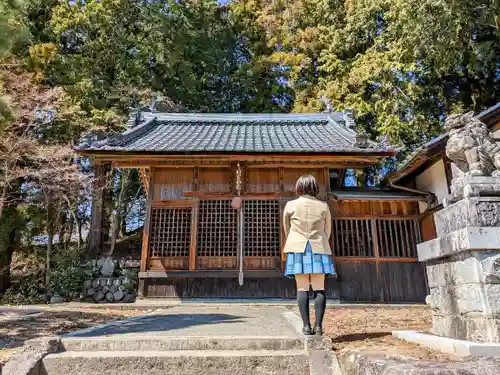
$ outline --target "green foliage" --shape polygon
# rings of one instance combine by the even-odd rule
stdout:
[[[50,276],[50,293],[59,295],[67,300],[72,300],[78,298],[83,291],[84,287],[84,281],[88,278],[92,271],[90,267],[81,263],[79,260],[73,260],[72,261],[62,262],[56,264],[51,271]]]
[[[374,138],[380,135],[388,135],[393,142],[408,145],[418,144],[440,132],[443,116],[454,110],[481,110],[500,101],[498,68],[500,61],[499,17],[500,3],[481,0],[468,1],[366,0],[313,0],[271,1],[249,0],[232,2],[231,6],[235,14],[247,22],[245,32],[260,36],[252,40],[258,53],[256,57],[257,61],[269,60],[269,66],[279,70],[293,92],[293,110],[297,112],[314,112],[323,110],[327,101],[335,110],[354,109],[360,125]]]
[[[409,144],[421,142],[424,136],[430,137],[440,131],[439,124],[445,114],[456,109],[479,110],[496,103],[500,97],[497,83],[497,68],[500,56],[500,46],[494,17],[500,13],[500,3],[481,1],[433,1],[366,0],[341,3],[337,11],[343,15],[340,22],[331,25],[324,37],[330,41],[329,47],[321,53],[321,69],[323,73],[321,95],[327,96],[336,107],[349,107],[357,110],[357,114],[372,132],[389,135],[393,141]]]
[[[1,297],[1,304],[21,305],[47,303],[47,292],[44,283],[44,273],[40,268],[37,272],[23,274],[22,277],[17,277],[12,279],[10,288],[5,291]]]
[[[127,269],[123,269],[122,275],[128,277],[130,281],[129,283],[123,284],[126,290],[131,291],[135,291],[137,290],[138,280],[138,275],[139,269],[125,268]]]

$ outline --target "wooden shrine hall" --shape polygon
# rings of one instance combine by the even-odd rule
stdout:
[[[347,170],[362,169],[396,153],[392,148],[357,136],[350,113],[298,114],[177,114],[139,111],[131,122],[130,128],[122,134],[104,140],[84,143],[78,147],[78,152],[91,158],[95,166],[110,163],[117,168],[140,168],[147,193],[147,202],[139,277],[139,294],[145,297],[295,298],[295,281],[283,276],[283,259],[281,250],[284,243],[281,214],[287,201],[294,198],[295,181],[303,174],[314,174],[321,187],[319,199],[327,200],[331,208],[333,220],[332,246],[338,277],[327,279],[327,296],[348,301],[423,302],[428,291],[423,266],[417,262],[416,245],[425,237],[420,224],[419,203],[428,200],[428,195],[393,189],[344,188],[344,177]],[[233,209],[230,202],[239,194],[243,202],[241,211]]]

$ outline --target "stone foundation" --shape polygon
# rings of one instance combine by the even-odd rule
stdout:
[[[130,268],[126,268],[126,261],[118,261],[109,257],[100,259],[92,262],[92,278],[85,282],[84,295],[84,299],[90,299],[98,303],[129,302],[133,302],[137,295],[135,287],[137,283],[137,272]]]
[[[458,339],[480,342],[500,342],[500,196],[480,196],[477,185],[472,186],[464,185],[464,192],[473,191],[474,195],[465,198],[444,208],[435,215],[438,238],[418,245],[419,260],[426,262],[426,267],[430,292],[428,302],[434,311],[432,332],[436,335]],[[481,177],[481,183],[488,188],[488,193],[494,190],[500,192],[500,183],[497,187],[496,181],[488,183]]]
[[[91,298],[96,302],[101,303],[124,302],[133,302],[136,297],[135,291],[129,289],[127,286],[130,282],[129,278],[125,276],[121,277],[101,277],[96,279],[88,280],[85,286],[85,293],[87,297]]]

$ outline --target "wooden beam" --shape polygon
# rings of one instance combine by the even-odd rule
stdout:
[[[222,199],[224,198],[231,199],[234,197],[234,193],[222,192],[218,193],[208,192],[184,192],[184,197],[194,197],[202,199]],[[280,196],[294,196],[294,192],[285,192],[281,194],[277,192],[264,192],[260,193],[244,193],[242,196],[243,199],[261,198],[263,199],[268,198],[279,199]]]
[[[90,155],[95,159],[111,161],[130,160],[164,161],[173,160],[195,160],[206,161],[210,160],[243,161],[258,161],[265,162],[281,160],[298,161],[304,163],[308,161],[314,161],[318,162],[323,161],[329,162],[334,161],[358,161],[364,163],[372,163],[377,162],[384,157],[393,155],[393,152],[379,153],[369,154],[371,153],[360,153],[362,154],[350,153],[340,154],[305,153],[289,154],[285,153],[275,154],[260,153],[244,154],[217,153],[195,154],[141,154],[129,152],[123,153],[89,153],[84,151],[80,154]]]
[[[126,160],[121,161],[108,161],[114,168],[129,169],[133,169],[149,167],[164,168],[168,168],[172,167],[179,168],[192,168],[198,166],[205,168],[229,168],[231,164],[229,161],[218,163],[213,162],[203,163],[197,160],[188,163],[183,161],[178,163],[174,162],[162,162],[143,160],[144,161]],[[284,161],[280,162],[254,163],[248,162],[248,168],[277,168],[281,167],[302,169],[307,168],[315,169],[318,168],[323,168],[326,166],[330,168],[345,169],[360,169],[364,168],[368,165],[378,163],[378,161],[373,163],[364,163],[358,162],[352,163],[342,162],[304,163],[296,163],[293,161]]]
[[[229,278],[238,279],[238,270],[211,270],[205,271],[199,270],[195,272],[191,272],[180,270],[151,270],[153,271],[139,272],[138,277],[140,279],[157,278]],[[284,278],[283,273],[279,270],[248,270],[244,272],[246,278]]]
[[[383,257],[378,259],[378,261],[376,257],[335,257],[335,261],[340,263],[340,262],[344,263],[355,262],[366,262],[377,263],[375,262],[384,263],[415,263],[419,262],[417,258],[404,258],[386,257],[388,258]]]
[[[180,199],[182,200],[170,200],[166,201],[160,200],[153,200],[150,205],[154,208],[191,208],[195,206],[196,205],[196,201],[190,200],[184,200]]]
[[[406,215],[381,214],[337,214],[334,212],[332,212],[332,219],[367,219],[378,218],[396,220],[419,220],[422,216],[422,214],[414,215],[416,214]]]

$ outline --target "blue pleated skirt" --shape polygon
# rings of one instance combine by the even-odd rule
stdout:
[[[307,242],[305,252],[301,253],[287,253],[285,268],[285,276],[292,277],[297,274],[324,274],[328,276],[335,276],[336,274],[333,261],[331,256],[326,254],[316,254],[312,252],[312,248],[309,242]]]

